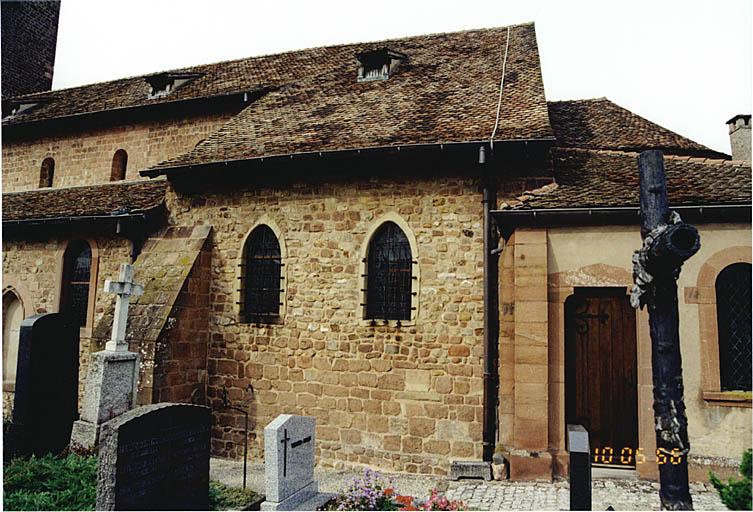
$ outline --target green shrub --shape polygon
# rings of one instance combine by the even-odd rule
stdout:
[[[69,454],[63,458],[49,455],[39,458],[33,456],[27,459],[14,459],[4,467],[4,492],[3,505],[5,510],[94,510],[96,502],[96,485],[97,457]]]
[[[258,498],[257,494],[250,490],[244,490],[240,488],[229,487],[217,481],[210,481],[209,488],[209,510],[242,510],[251,503],[254,499]]]
[[[731,510],[751,510],[753,506],[751,493],[752,459],[753,453],[751,449],[747,449],[743,454],[741,463],[739,469],[742,478],[737,480],[730,479],[726,484],[722,482],[711,472],[709,472],[709,477],[712,484],[717,490],[723,503]]]

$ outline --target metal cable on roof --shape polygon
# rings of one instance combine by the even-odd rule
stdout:
[[[498,127],[501,109],[502,96],[504,83],[505,71],[508,52],[511,31],[513,27],[508,27],[507,32],[507,36],[505,49],[503,61],[502,74],[500,82],[500,86],[498,104],[495,123],[492,133],[490,137],[490,146],[493,150],[493,141]]]

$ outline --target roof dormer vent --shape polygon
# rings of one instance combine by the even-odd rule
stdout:
[[[35,108],[40,105],[51,101],[47,96],[37,96],[32,98],[20,99],[13,99],[3,100],[2,109],[4,119],[5,119],[25,113]]]
[[[358,70],[358,82],[372,81],[377,80],[386,80],[394,73],[401,62],[407,60],[407,55],[387,48],[378,48],[380,49],[371,50],[360,53],[356,56],[360,64]]]
[[[184,84],[199,77],[203,76],[203,73],[190,73],[166,72],[144,77],[151,88],[148,97],[151,99],[165,96]]]

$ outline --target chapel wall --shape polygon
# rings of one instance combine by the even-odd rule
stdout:
[[[681,352],[689,437],[691,445],[691,479],[705,479],[708,466],[723,466],[739,459],[744,449],[750,447],[751,429],[750,401],[734,404],[704,400],[704,375],[719,371],[718,360],[710,361],[704,354],[704,346],[713,338],[701,316],[706,305],[707,325],[716,324],[715,306],[708,307],[708,285],[699,286],[705,272],[713,274],[706,280],[712,283],[718,273],[726,265],[736,261],[750,261],[751,239],[749,224],[698,224],[697,228],[701,237],[701,250],[683,265],[678,284]],[[632,285],[632,252],[642,245],[638,226],[606,226],[602,227],[560,227],[548,229],[548,287],[550,324],[559,326],[549,332],[550,374],[558,374],[564,370],[564,302],[576,287],[625,287],[626,293]],[[655,478],[658,474],[654,455],[653,405],[650,342],[646,309],[637,312],[639,443],[647,456],[647,463],[638,465],[639,475]],[[562,384],[550,390],[550,423],[564,424],[564,378]],[[564,428],[550,429],[550,448],[555,456],[565,453]]]
[[[49,135],[41,131],[32,139],[22,139],[10,140],[6,137],[2,147],[3,167],[2,165],[3,193],[39,189],[40,169],[43,161],[50,156],[55,160],[53,188],[106,183],[110,181],[113,157],[117,150],[124,149],[128,155],[126,180],[142,179],[137,172],[188,151],[232,117],[231,113],[212,114],[187,115],[182,118],[137,122],[113,126],[97,126],[84,130],[59,130]]]
[[[480,459],[482,446],[483,268],[482,206],[478,182],[474,178],[436,176],[419,178],[402,173],[403,177],[285,183],[280,185],[209,192],[168,194],[168,206],[175,224],[209,223],[213,226],[210,336],[208,362],[208,402],[216,411],[211,444],[214,455],[239,458],[243,452],[243,414],[221,409],[222,387],[226,386],[233,402],[238,404],[252,386],[250,458],[263,457],[263,427],[283,412],[317,417],[317,454],[320,464],[330,467],[367,465],[385,469],[422,473],[447,474],[450,459]],[[363,278],[362,247],[377,217],[390,213],[400,216],[415,236],[419,251],[413,255],[420,267],[419,308],[415,323],[401,326],[372,325],[361,316]],[[286,311],[280,323],[261,326],[238,322],[238,267],[242,240],[260,219],[270,219],[283,235],[287,253],[285,261]]]
[[[69,239],[53,236],[42,240],[17,240],[4,238],[2,243],[3,255],[3,288],[12,287],[19,295],[25,306],[26,317],[36,314],[57,312],[59,307],[59,296],[63,270],[63,256]],[[123,237],[115,236],[76,237],[88,241],[93,249],[93,256],[97,259],[95,301],[93,309],[93,321],[91,325],[95,325],[103,316],[107,305],[113,302],[115,297],[104,292],[104,280],[117,278],[120,263],[130,262],[131,243]],[[79,407],[81,406],[90,353],[105,348],[102,346],[94,346],[91,336],[91,328],[82,328],[79,349]]]

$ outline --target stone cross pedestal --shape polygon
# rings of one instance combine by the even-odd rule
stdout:
[[[81,419],[74,423],[71,439],[71,446],[75,448],[94,449],[98,444],[101,424],[133,408],[137,394],[138,370],[138,354],[129,352],[125,337],[130,296],[140,296],[143,292],[143,287],[133,282],[133,267],[129,264],[121,264],[118,281],[106,280],[104,288],[106,292],[117,294],[111,338],[107,343],[105,350],[91,354],[81,415]]]
[[[313,417],[282,414],[264,428],[265,449],[265,487],[266,501],[261,504],[261,511],[292,510],[315,510],[334,496],[331,494],[318,492],[318,484],[314,478],[315,446],[315,429],[316,419]]]

